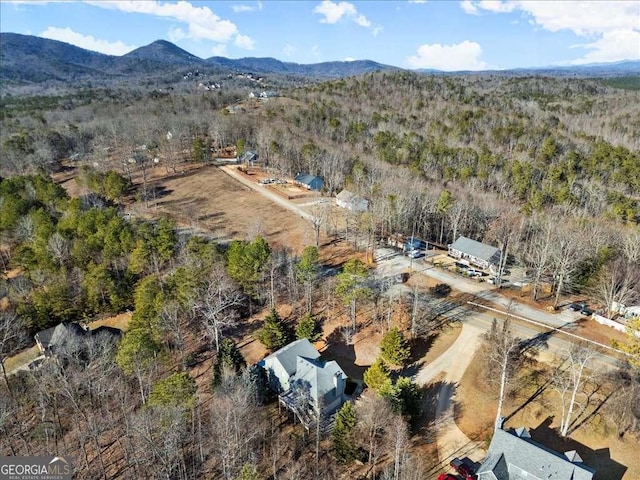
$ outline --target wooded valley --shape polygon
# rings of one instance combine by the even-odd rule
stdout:
[[[600,80],[488,75],[443,76],[387,71],[279,90],[279,98],[249,99],[246,86],[204,92],[191,82],[169,90],[118,87],[87,89],[59,96],[2,96],[0,127],[0,257],[4,274],[0,281],[0,357],[5,375],[0,398],[0,453],[11,455],[33,455],[62,450],[72,458],[79,478],[169,478],[282,479],[341,478],[420,479],[435,476],[438,460],[427,439],[435,432],[428,413],[429,395],[407,374],[418,337],[432,342],[449,326],[428,314],[414,331],[419,302],[395,299],[371,279],[370,254],[378,242],[400,232],[444,247],[462,235],[499,247],[507,268],[522,267],[531,283],[530,298],[534,305],[546,296],[554,308],[579,295],[610,317],[614,304],[635,305],[640,299],[640,90],[615,88]],[[189,217],[199,213],[176,210],[171,218],[156,216],[154,208],[166,193],[152,171],[179,176],[192,167],[215,164],[217,154],[230,145],[239,154],[255,150],[269,173],[290,177],[302,172],[324,178],[324,196],[332,197],[345,187],[370,201],[368,212],[347,214],[340,225],[326,208],[314,210],[315,246],[275,246],[261,235],[243,231],[230,241],[214,241],[209,232],[189,230]],[[241,353],[274,351],[296,338],[321,339],[324,327],[337,318],[343,323],[335,335],[346,341],[367,326],[384,337],[379,356],[362,375],[367,388],[360,402],[340,409],[331,430],[307,429],[281,415],[253,358]],[[58,353],[58,362],[44,362],[39,368],[7,374],[3,363],[18,350],[33,344],[33,334],[64,322],[86,323],[128,311],[133,312],[122,339],[89,338]],[[636,442],[640,426],[640,381],[637,338],[630,334],[627,343],[617,345],[636,357],[606,381],[612,386],[602,418]],[[328,267],[327,252],[339,241],[348,242],[352,258]],[[72,197],[65,189],[70,178],[84,194]],[[148,218],[124,214],[132,206],[149,212]],[[445,297],[451,292],[435,287],[426,296]],[[487,367],[487,377],[496,377],[496,365]],[[495,344],[500,334],[494,329],[488,339]]]

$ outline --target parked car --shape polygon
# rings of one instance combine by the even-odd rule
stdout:
[[[487,280],[489,284],[497,285],[498,283],[498,278],[496,277],[491,277]],[[508,281],[504,279],[500,279],[500,284],[504,284]]]
[[[457,477],[451,474],[447,473],[443,473],[438,476],[438,480],[458,480]]]
[[[461,476],[466,480],[477,480],[477,476],[475,474],[475,465],[467,458],[459,459],[461,458],[455,458],[450,462],[450,466]]]
[[[421,250],[415,249],[407,252],[407,256],[411,258],[419,258],[424,256],[425,255],[423,251]]]
[[[583,303],[585,302],[574,302],[569,305],[569,308],[573,311],[579,311],[586,307],[587,306]]]

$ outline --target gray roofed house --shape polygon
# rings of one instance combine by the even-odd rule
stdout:
[[[73,342],[84,338],[87,334],[86,330],[76,323],[67,322],[63,322],[54,327],[49,328],[35,334],[34,338],[41,352],[47,356],[51,356],[61,349]]]
[[[499,267],[501,257],[501,253],[498,248],[461,236],[453,243],[449,245],[449,255],[457,259],[467,260],[472,264],[482,268],[489,268],[497,270]]]
[[[336,361],[325,361],[320,358],[320,354],[306,338],[291,343],[268,356],[257,364],[266,371],[269,386],[279,394],[279,400],[281,404],[294,412],[305,426],[309,427],[317,418],[329,415],[342,405],[346,399],[345,394],[347,376]]]
[[[368,200],[362,197],[358,196],[351,192],[345,189],[340,192],[336,197],[336,202],[337,206],[353,211],[358,212],[365,212],[368,208]]]
[[[595,472],[583,464],[579,455],[574,450],[563,454],[559,453],[533,441],[525,427],[521,427],[513,431],[499,429],[495,430],[487,455],[477,472],[477,480],[520,480],[525,478],[543,480],[592,480]]]
[[[242,163],[251,166],[255,166],[259,161],[259,156],[257,152],[252,150],[246,150],[237,159],[238,163]]]
[[[277,392],[285,391],[289,389],[289,379],[296,373],[298,357],[303,357],[308,359],[315,360],[321,357],[319,353],[307,339],[301,339],[288,344],[275,352],[266,357],[258,363],[266,372],[270,386]]]
[[[119,339],[123,334],[122,330],[113,327],[101,326],[93,330],[89,330],[76,323],[70,322],[63,322],[55,326],[39,332],[35,334],[34,338],[40,350],[46,357],[63,356],[78,352],[86,348],[86,344],[82,342],[91,337],[113,339]]]
[[[324,184],[324,180],[320,177],[307,174],[299,173],[294,179],[294,183],[303,186],[307,189],[317,191],[321,190]]]

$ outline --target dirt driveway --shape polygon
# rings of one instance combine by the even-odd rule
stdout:
[[[467,457],[477,462],[483,459],[486,453],[479,442],[472,441],[458,428],[454,418],[454,404],[457,385],[469,365],[480,342],[480,337],[484,331],[483,329],[463,322],[462,330],[455,342],[441,355],[434,361],[423,367],[416,375],[415,379],[417,383],[424,385],[439,380],[440,384],[438,395],[435,419],[438,454],[443,466],[446,470],[450,461],[456,457]]]

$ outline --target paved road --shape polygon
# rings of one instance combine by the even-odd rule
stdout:
[[[376,257],[379,269],[389,276],[410,270],[414,273],[426,275],[440,282],[446,283],[461,292],[474,294],[481,298],[501,306],[506,310],[510,307],[511,313],[557,328],[564,326],[568,323],[576,320],[579,316],[573,312],[567,310],[557,314],[553,314],[516,302],[499,294],[498,288],[486,282],[478,282],[447,272],[428,263],[421,259],[413,259],[413,261],[396,250],[389,248],[381,248],[376,250]]]
[[[313,216],[298,205],[282,197],[265,186],[246,178],[239,172],[235,166],[221,166],[220,169],[244,185],[261,194],[275,203],[309,221],[313,221]]]

